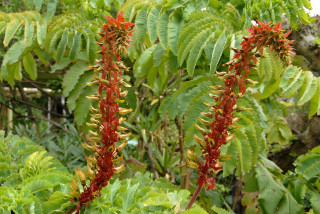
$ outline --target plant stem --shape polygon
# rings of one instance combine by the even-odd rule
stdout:
[[[66,214],[71,214],[76,210],[77,206],[75,204],[71,209],[66,212]]]
[[[203,181],[199,183],[197,188],[189,202],[186,208],[186,210],[190,209],[198,196],[201,190],[204,183]]]
[[[233,211],[235,211],[236,207],[237,204],[241,193],[242,187],[242,176],[240,175],[238,188],[236,193],[235,196],[232,208]]]
[[[183,124],[183,118],[179,119],[177,116],[175,120],[178,129],[179,135],[178,140],[179,138],[180,156],[180,171],[181,179],[180,184],[181,188],[185,189],[188,188],[188,168],[186,164],[185,156],[184,141],[184,136],[183,127],[182,122]]]

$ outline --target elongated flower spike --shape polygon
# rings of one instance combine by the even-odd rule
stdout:
[[[94,102],[98,103],[99,108],[90,107],[91,115],[91,122],[86,124],[95,131],[90,131],[89,142],[82,145],[88,150],[92,152],[94,156],[86,156],[87,164],[87,172],[76,170],[76,178],[72,182],[70,191],[71,201],[77,204],[66,213],[76,212],[78,214],[82,208],[84,208],[95,198],[100,196],[101,189],[107,185],[113,174],[124,170],[124,165],[118,166],[114,166],[122,161],[122,156],[117,157],[118,152],[120,152],[127,143],[125,140],[131,133],[120,134],[120,132],[128,130],[124,127],[118,126],[125,120],[122,116],[131,112],[132,109],[119,108],[119,103],[124,101],[120,99],[128,95],[128,91],[121,92],[120,86],[131,86],[122,80],[122,70],[129,70],[121,60],[121,56],[128,53],[129,42],[133,42],[130,38],[133,32],[131,28],[134,24],[125,22],[121,11],[115,20],[113,17],[106,17],[108,23],[103,25],[100,32],[101,38],[98,42],[102,50],[97,52],[102,55],[100,60],[96,60],[97,64],[91,67],[97,74],[94,75],[94,80],[88,83],[88,87],[95,84],[99,85],[98,94],[86,97]],[[117,149],[116,142],[124,141]],[[82,188],[79,188],[78,180],[79,178]],[[116,60],[114,62],[114,55]]]
[[[204,104],[211,107],[212,114],[202,113],[203,116],[210,116],[214,118],[213,122],[209,124],[206,120],[200,119],[201,124],[206,126],[209,131],[196,124],[196,129],[202,134],[203,139],[194,134],[194,139],[202,146],[202,156],[197,163],[193,162],[195,158],[187,161],[190,168],[198,169],[198,186],[187,206],[186,209],[190,209],[200,192],[203,185],[207,186],[206,190],[210,190],[214,188],[215,181],[214,176],[218,171],[222,169],[222,162],[230,159],[230,155],[220,156],[220,148],[224,143],[229,142],[236,137],[235,134],[230,134],[228,130],[239,128],[235,124],[240,118],[233,118],[233,111],[245,111],[251,109],[236,106],[237,100],[244,95],[246,88],[246,84],[254,84],[257,82],[247,79],[249,72],[254,69],[259,57],[263,57],[263,47],[269,47],[271,51],[277,52],[279,58],[289,64],[293,54],[291,46],[293,42],[286,39],[290,32],[283,34],[281,27],[281,23],[275,24],[256,21],[261,26],[254,26],[248,30],[250,35],[245,37],[241,44],[241,49],[232,49],[236,52],[234,58],[229,62],[225,64],[229,66],[228,72],[217,72],[216,76],[224,81],[224,86],[211,86],[215,91],[209,96],[216,102]],[[188,154],[194,154],[190,152]]]

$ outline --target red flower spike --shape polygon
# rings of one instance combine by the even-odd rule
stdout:
[[[74,189],[78,190],[77,186],[77,182],[73,182],[73,191],[70,192],[71,202],[76,202],[75,206],[67,212],[69,214],[76,210],[77,214],[91,202],[95,198],[101,196],[100,190],[107,185],[115,170],[113,159],[117,156],[115,143],[118,141],[119,135],[116,131],[119,124],[120,113],[119,112],[119,105],[116,101],[120,96],[120,82],[123,82],[121,70],[126,70],[125,66],[121,60],[121,56],[128,52],[127,48],[132,40],[129,39],[133,32],[129,29],[134,25],[131,23],[126,23],[123,17],[123,13],[120,12],[115,20],[113,17],[106,17],[108,23],[103,25],[100,32],[101,38],[98,43],[102,46],[100,53],[101,57],[100,63],[92,68],[99,68],[94,71],[101,73],[101,78],[95,77],[100,83],[98,91],[99,102],[99,109],[89,108],[93,113],[99,116],[91,119],[94,124],[87,124],[91,127],[99,126],[93,136],[88,138],[93,142],[89,145],[85,145],[86,148],[93,148],[95,155],[87,158],[88,172],[84,174],[81,170],[75,171],[82,180],[91,181],[90,185],[86,185],[87,182],[81,182],[84,190],[78,195]],[[113,62],[114,55],[117,61]]]
[[[254,26],[248,30],[250,35],[245,37],[241,44],[242,48],[236,52],[234,58],[225,65],[230,65],[229,68],[230,73],[225,75],[225,87],[223,87],[223,92],[219,97],[218,101],[220,102],[213,110],[215,114],[214,120],[210,127],[209,133],[205,134],[203,137],[206,143],[206,147],[202,149],[202,157],[197,164],[199,177],[198,180],[198,186],[186,209],[190,209],[197,197],[203,185],[207,184],[208,186],[206,190],[210,190],[214,188],[215,181],[214,176],[218,171],[222,169],[222,162],[226,157],[220,157],[220,148],[228,139],[228,128],[236,121],[233,121],[233,112],[238,99],[244,94],[246,90],[245,81],[250,71],[254,69],[257,62],[257,58],[263,56],[263,47],[269,46],[270,50],[277,52],[280,58],[287,63],[290,63],[290,58],[293,54],[291,45],[293,42],[286,39],[290,32],[283,34],[281,27],[281,23],[275,24],[257,21],[260,26]],[[230,141],[232,138],[230,134]]]

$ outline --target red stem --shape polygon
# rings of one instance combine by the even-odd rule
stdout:
[[[204,183],[203,181],[199,183],[197,188],[189,202],[186,208],[186,210],[190,209],[198,196],[201,190]]]
[[[71,214],[76,210],[77,206],[75,204],[70,210],[65,213],[67,214]]]

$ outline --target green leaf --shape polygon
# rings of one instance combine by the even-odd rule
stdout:
[[[207,44],[212,41],[215,35],[215,33],[210,30],[212,29],[208,29],[201,32],[194,38],[195,42],[190,52],[187,62],[187,69],[189,76],[193,76],[195,67],[197,62],[201,55],[202,51]]]
[[[237,168],[237,173],[241,175],[242,175],[248,172],[249,171],[252,164],[253,152],[250,144],[246,135],[240,131],[236,131],[233,133],[235,133],[237,137],[235,139],[232,143],[235,143],[237,147],[239,156],[239,160],[238,163],[240,167]]]
[[[320,153],[314,152],[310,152],[308,153],[303,155],[298,157],[298,158],[294,163],[294,164],[296,167],[295,171],[296,171],[297,174],[300,174],[308,180],[312,178],[312,177],[320,174]]]
[[[29,75],[32,80],[35,80],[37,77],[37,68],[36,63],[32,54],[30,52],[25,55],[24,54],[23,61],[23,65],[25,70]]]
[[[306,188],[307,188],[303,180],[297,179],[298,180],[290,181],[290,182],[288,186],[288,189],[292,195],[296,200],[298,203],[303,204],[303,199],[306,192]]]
[[[295,74],[296,74],[296,70],[297,70],[295,66],[290,65],[290,66],[287,67],[281,79],[281,81],[279,87],[282,88],[287,88],[290,82],[288,81],[293,78],[294,78]]]
[[[232,214],[230,212],[224,209],[220,208],[215,205],[210,209],[219,214]]]
[[[308,101],[313,97],[316,92],[317,88],[317,80],[310,71],[308,72],[306,72],[305,81],[305,85],[304,87],[305,89],[299,101],[298,100],[298,105],[302,105]]]
[[[128,184],[128,189],[127,187],[124,197],[123,195],[122,208],[122,212],[125,214],[127,213],[127,211],[131,206],[134,200],[134,195],[140,184],[138,183],[131,187],[129,187],[130,183],[129,181]]]
[[[283,197],[285,193],[285,192],[281,186],[274,180],[271,173],[264,167],[263,167],[261,163],[257,163],[256,173],[257,171],[256,177],[258,185],[259,193],[259,202],[265,214],[272,214],[275,212],[278,205]]]
[[[135,23],[136,31],[135,29],[136,42],[143,43],[144,43],[145,37],[146,36],[147,22],[148,6],[146,6],[141,10],[140,10],[136,18]]]
[[[64,55],[65,50],[68,40],[68,34],[69,32],[67,31],[63,33],[61,39],[57,48],[56,56],[56,60],[58,64],[59,63],[61,62]]]
[[[47,14],[49,18],[53,17],[56,11],[56,7],[58,2],[58,0],[48,0],[47,5],[47,12],[46,16]]]
[[[5,21],[0,21],[0,34],[2,34],[2,33],[6,28],[7,22]]]
[[[272,78],[272,80],[267,82],[262,93],[260,98],[263,99],[264,99],[270,96],[277,90],[281,80],[280,78],[276,79],[277,78]]]
[[[37,39],[38,43],[42,48],[43,46],[44,40],[46,36],[47,30],[47,22],[45,21],[38,21],[36,22],[37,26]]]
[[[21,24],[21,20],[19,20],[15,18],[14,18],[8,23],[7,24],[6,30],[5,32],[5,36],[3,42],[3,43],[6,48],[13,37],[20,26]]]
[[[150,11],[148,16],[147,25],[150,41],[151,42],[153,43],[157,38],[157,24],[161,9],[161,5],[154,5],[156,6],[152,7]]]
[[[153,45],[142,53],[139,58],[136,62],[134,66],[134,73],[135,77],[145,76],[144,75],[149,71],[145,71],[141,69],[144,63],[148,61],[148,59],[152,57],[154,51],[157,46],[158,45]]]
[[[40,10],[42,6],[43,1],[41,0],[35,0],[35,9],[36,11],[40,11]]]
[[[77,83],[79,78],[85,71],[89,70],[89,66],[88,63],[80,61],[71,66],[64,76],[62,84],[64,97],[65,96],[68,96],[71,90],[74,89],[74,88]]]
[[[168,11],[164,11],[160,16],[157,25],[157,32],[160,42],[160,43],[164,49],[167,49],[168,43],[167,30],[168,32],[169,15],[170,15]]]
[[[177,11],[173,14],[171,19],[168,25],[168,42],[172,52],[173,53],[176,55],[178,54],[177,44],[179,35],[181,28],[182,27],[184,22],[183,17],[181,13]]]
[[[34,30],[34,22],[33,22],[29,20],[28,21],[27,20],[25,24],[24,35],[24,44],[27,45],[31,44],[33,40]]]
[[[309,114],[309,118],[311,118],[314,114],[318,113],[319,116],[320,114],[320,78],[317,78],[317,87],[316,92],[312,99],[311,98],[311,102]]]
[[[8,75],[7,66],[16,62],[19,61],[21,55],[28,46],[24,45],[25,44],[21,41],[17,41],[19,42],[14,43],[8,50],[6,54],[5,54],[2,62],[1,67],[0,79],[4,78]]]
[[[23,188],[23,189],[28,190],[32,193],[36,193],[36,192],[48,189],[53,187],[53,186],[49,181],[45,180],[34,180],[29,183],[24,185]]]
[[[320,198],[320,194],[315,192],[311,192],[311,196],[310,201],[312,208],[315,213],[316,214],[320,214],[320,202],[319,204]]]
[[[89,111],[89,107],[90,107],[92,103],[93,102],[85,97],[96,93],[98,88],[97,86],[90,86],[92,87],[87,87],[82,93],[77,101],[76,106],[74,112],[75,120],[77,124],[77,125],[82,126],[85,121],[88,115]]]
[[[192,209],[184,211],[183,214],[207,214],[207,212],[200,208],[192,208]],[[227,211],[226,213],[228,213]],[[223,212],[222,214],[224,214]]]
[[[179,94],[189,88],[200,84],[204,82],[209,81],[209,80],[214,81],[214,78],[211,76],[202,76],[204,77],[200,77],[196,79],[188,81],[182,83],[178,90],[174,93],[171,100],[173,101]]]
[[[73,38],[72,46],[69,54],[70,59],[73,60],[75,59],[81,47],[80,48],[81,44],[81,36],[82,34],[80,32],[76,31],[76,33],[74,37]]]
[[[68,96],[67,103],[68,108],[70,111],[71,112],[73,111],[76,105],[76,101],[78,98],[82,90],[86,87],[86,83],[90,81],[92,78],[94,73],[93,71],[89,71],[87,72],[86,72],[82,75],[80,77],[77,83]]]
[[[296,93],[299,88],[301,87],[304,80],[304,74],[301,70],[297,72],[296,73],[296,74],[292,81],[287,88],[285,88],[281,95],[284,96],[290,97],[291,96]]]
[[[225,45],[227,41],[227,37],[224,31],[220,36],[214,46],[214,48],[212,52],[211,60],[210,65],[210,72],[212,75],[215,71],[217,67],[219,61],[222,55],[224,48]]]
[[[56,45],[57,47],[57,43],[60,37],[61,37],[65,30],[61,29],[57,31],[56,31],[52,37],[50,42],[49,48],[49,52],[53,53],[57,49]]]
[[[198,40],[196,39],[199,35],[201,33],[208,31],[210,31],[212,26],[211,23],[206,23],[194,29],[189,27],[187,30],[191,30],[186,38],[181,36],[185,31],[182,30],[182,31],[179,37],[178,44],[178,61],[180,66],[181,66],[188,55],[190,51]],[[180,41],[184,38],[186,39],[184,41]]]

